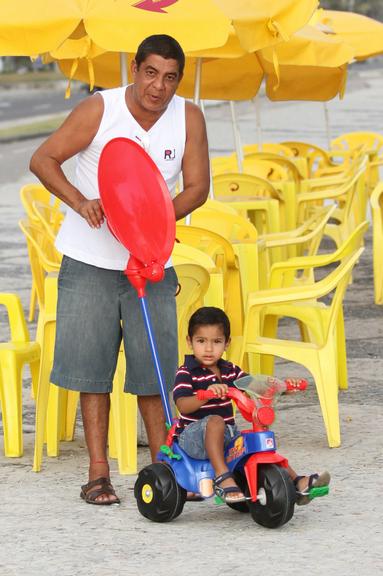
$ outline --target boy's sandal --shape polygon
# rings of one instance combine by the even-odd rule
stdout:
[[[109,478],[103,477],[99,478],[91,481],[81,487],[81,491],[80,496],[85,502],[96,505],[105,505],[120,504],[120,499],[117,497]],[[113,500],[97,500],[97,498],[102,495],[110,495],[116,498]]]
[[[220,484],[225,480],[229,478],[233,479],[232,473],[228,471],[213,479],[213,483],[214,491],[216,495],[220,498],[226,503],[237,503],[246,501],[247,499],[245,496],[237,498],[231,498],[228,494],[241,493],[243,492],[239,487],[235,485],[226,487],[221,487]]]
[[[329,472],[326,471],[319,475],[317,474],[312,474],[307,478],[309,478],[307,487],[304,490],[300,491],[296,488],[298,484],[301,479],[305,478],[305,476],[297,476],[293,482],[295,486],[297,498],[296,503],[299,506],[305,505],[309,503],[313,498],[326,495],[328,494],[329,490],[328,486],[331,478]]]

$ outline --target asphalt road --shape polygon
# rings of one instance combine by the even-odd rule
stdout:
[[[72,91],[71,97],[65,101],[65,88],[60,89],[38,89],[1,91],[0,106],[0,123],[5,121],[16,120],[27,117],[31,120],[36,116],[53,114],[71,109],[82,99],[88,95],[85,90]]]

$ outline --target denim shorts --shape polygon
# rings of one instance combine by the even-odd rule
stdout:
[[[187,425],[186,427],[181,433],[178,440],[179,445],[190,457],[197,459],[207,459],[208,457],[205,446],[205,439],[207,423],[210,416],[205,416],[207,417]],[[226,425],[224,435],[224,448],[226,448],[230,441],[235,437],[239,436],[240,432],[236,425]]]
[[[125,391],[138,395],[159,395],[159,387],[146,332],[140,303],[136,292],[123,272],[95,267],[64,256],[59,274],[56,336],[54,360],[50,381],[62,387],[83,392],[108,393],[112,391],[114,374],[122,339],[124,344],[126,364]],[[164,281],[156,283],[148,282],[146,288],[146,301],[164,380],[169,390],[173,384],[178,362],[178,345],[175,295],[178,283],[177,276],[173,268],[166,268]]]

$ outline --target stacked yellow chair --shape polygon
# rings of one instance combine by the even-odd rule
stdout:
[[[379,166],[383,166],[383,135],[375,132],[370,132],[356,131],[354,132],[344,133],[337,138],[331,141],[332,150],[338,150],[346,153],[349,152],[353,153],[358,150],[363,150],[368,156],[369,161],[368,176],[368,183],[369,191],[371,192],[379,182]]]
[[[4,452],[6,457],[18,457],[23,455],[22,412],[22,373],[25,363],[29,364],[32,378],[32,386],[37,387],[40,359],[40,346],[35,342],[30,342],[29,336],[19,296],[9,293],[0,293],[0,305],[5,306],[9,317],[10,340],[6,342],[0,342],[0,396],[4,435]]]
[[[222,303],[219,307],[223,308],[231,319],[232,329],[233,336],[239,335],[242,331],[243,325],[243,305],[240,272],[238,261],[232,245],[227,239],[212,231],[197,227],[177,224],[176,235],[180,243],[175,245],[175,251],[182,249],[186,246],[198,250],[198,259],[200,256],[201,252],[212,260],[217,271],[220,273],[222,282]],[[212,282],[212,275],[210,272],[210,286]],[[216,305],[210,301],[207,305]]]
[[[20,191],[20,197],[23,207],[28,218],[29,223],[39,225],[39,219],[33,208],[33,202],[37,202],[42,205],[51,206],[58,211],[61,201],[57,198],[53,197],[47,189],[43,185],[35,183],[37,184],[28,184],[22,187]],[[30,300],[29,321],[33,321],[37,300],[36,285],[32,276],[32,283]],[[31,270],[33,267],[33,262],[30,260]],[[29,258],[33,257],[30,253]]]
[[[365,182],[365,173],[368,159],[364,158],[361,162],[358,169],[355,174],[342,184],[332,188],[320,189],[302,193],[297,197],[298,207],[298,218],[300,222],[304,221],[307,217],[311,210],[315,208],[317,202],[333,202],[337,204],[337,209],[332,216],[335,222],[327,225],[325,233],[333,239],[337,246],[341,245],[356,226],[365,219],[366,214],[367,200]]]
[[[179,285],[179,290],[176,297],[178,332],[178,337],[179,359],[182,364],[185,353],[190,353],[187,347],[186,341],[188,321],[194,311],[204,304],[204,299],[209,286],[210,279],[208,271],[201,265],[194,263],[178,263],[174,262],[174,267],[177,274]]]
[[[249,296],[246,309],[244,333],[239,362],[243,361],[245,355],[249,355],[249,366],[252,371],[259,371],[259,355],[270,355],[279,357],[301,364],[307,368],[314,377],[326,430],[329,447],[336,447],[340,445],[340,433],[338,403],[338,378],[337,337],[336,332],[338,319],[343,299],[353,268],[363,252],[363,248],[359,248],[346,258],[331,272],[324,278],[306,286],[295,288],[283,288],[274,290],[260,291]],[[320,311],[321,319],[321,338],[314,342],[305,342],[262,337],[263,317],[269,306],[273,306],[274,310],[279,306],[283,307],[290,303],[298,304],[308,303],[314,301],[315,310]],[[331,304],[322,308],[316,307],[316,301],[326,296],[333,292]]]
[[[347,259],[362,246],[364,235],[369,227],[366,220],[358,226],[342,245],[333,253],[293,258],[273,265],[270,275],[269,286],[271,290],[290,287],[296,288],[313,284],[320,271],[326,266],[330,266]],[[281,316],[294,318],[298,321],[303,341],[310,342],[321,341],[323,337],[323,328],[322,317],[325,313],[323,303],[312,301],[296,305],[290,302],[284,306],[278,305],[275,309],[270,305],[264,312],[262,330],[262,335],[273,338],[277,335],[278,318]],[[336,321],[336,351],[339,388],[347,389],[347,369],[345,336],[343,310],[341,305]],[[262,356],[262,373],[273,373],[274,365],[272,356]]]

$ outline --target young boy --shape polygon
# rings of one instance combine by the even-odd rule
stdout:
[[[247,499],[236,484],[232,475],[229,471],[224,458],[224,449],[233,437],[238,435],[239,431],[235,423],[231,400],[226,395],[228,389],[239,378],[246,375],[238,366],[221,358],[230,343],[230,323],[228,317],[221,309],[213,307],[202,307],[193,314],[189,321],[187,341],[194,354],[185,356],[185,362],[177,371],[173,393],[173,397],[180,414],[180,420],[177,432],[179,445],[190,456],[197,459],[210,459],[215,472],[214,487],[216,493],[228,503],[237,503]],[[298,476],[292,468],[288,467],[287,470],[297,489],[297,505],[310,503],[309,492],[310,488],[328,485],[330,478],[329,472],[325,472],[320,475]],[[207,401],[198,400],[196,393],[197,389],[212,390],[217,397]]]

